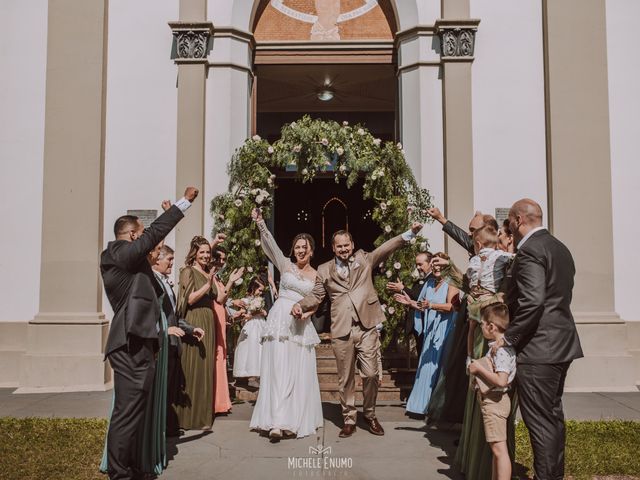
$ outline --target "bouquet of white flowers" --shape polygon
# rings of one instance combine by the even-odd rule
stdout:
[[[247,313],[252,314],[258,313],[265,308],[265,303],[263,297],[252,297],[248,303],[247,302],[246,309]]]

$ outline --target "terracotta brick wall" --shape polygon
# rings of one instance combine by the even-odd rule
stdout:
[[[392,39],[395,25],[391,8],[388,1],[379,0],[377,7],[354,19],[338,23],[338,29],[341,40]],[[280,12],[269,3],[263,11],[257,23],[254,34],[257,41],[275,41],[310,40],[312,24],[292,18]],[[316,15],[315,0],[285,0],[283,5],[299,12],[314,15]],[[366,4],[365,0],[341,0],[340,13],[349,12]]]

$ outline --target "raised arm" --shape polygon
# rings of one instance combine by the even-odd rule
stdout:
[[[252,216],[258,227],[260,234],[262,248],[265,254],[281,273],[285,271],[291,262],[283,253],[278,246],[270,231],[268,229],[258,209],[254,209]]]
[[[140,237],[133,241],[129,242],[117,242],[111,252],[114,260],[118,266],[124,269],[128,269],[138,265],[159,242],[165,238],[180,220],[184,217],[184,213],[191,205],[198,195],[198,190],[194,187],[187,187],[184,197],[168,208],[167,201],[162,201],[162,208],[166,210],[148,227]]]
[[[146,258],[148,254],[160,241],[166,237],[175,226],[184,216],[181,210],[175,205],[174,205],[157,218],[144,232],[140,237],[135,240],[128,242],[116,242],[111,253],[116,264],[121,268],[126,269],[133,268]]]
[[[418,234],[423,227],[422,223],[414,222],[411,227],[411,229],[401,235],[399,235],[385,242],[373,251],[367,254],[366,257],[371,266],[374,267],[385,260],[396,250],[402,247]]]

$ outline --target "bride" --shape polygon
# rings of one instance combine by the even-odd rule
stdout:
[[[262,337],[263,345],[259,393],[250,424],[252,430],[267,431],[271,439],[276,441],[283,437],[302,437],[314,434],[317,428],[322,427],[323,419],[320,392],[316,368],[315,346],[321,341],[309,319],[310,313],[298,321],[289,314],[293,305],[312,291],[315,282],[316,272],[310,265],[314,244],[312,237],[304,232],[294,238],[290,255],[295,257],[295,263],[285,256],[276,243],[263,220],[259,209],[253,209],[252,216],[260,231],[262,248],[267,256],[280,272],[281,276],[279,295],[268,314]]]

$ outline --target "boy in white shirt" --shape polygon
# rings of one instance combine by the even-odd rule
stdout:
[[[511,464],[507,444],[507,421],[511,408],[511,402],[508,392],[516,373],[516,353],[513,347],[509,346],[498,347],[494,355],[491,348],[486,356],[490,361],[473,360],[469,366],[469,372],[474,376],[483,419],[486,440],[489,444],[493,454],[493,480],[509,480],[511,476]],[[489,346],[504,336],[504,332],[509,324],[509,314],[507,306],[502,303],[496,303],[483,307],[481,315],[481,326],[484,337],[490,341]],[[491,370],[484,365],[487,363],[492,366]]]

